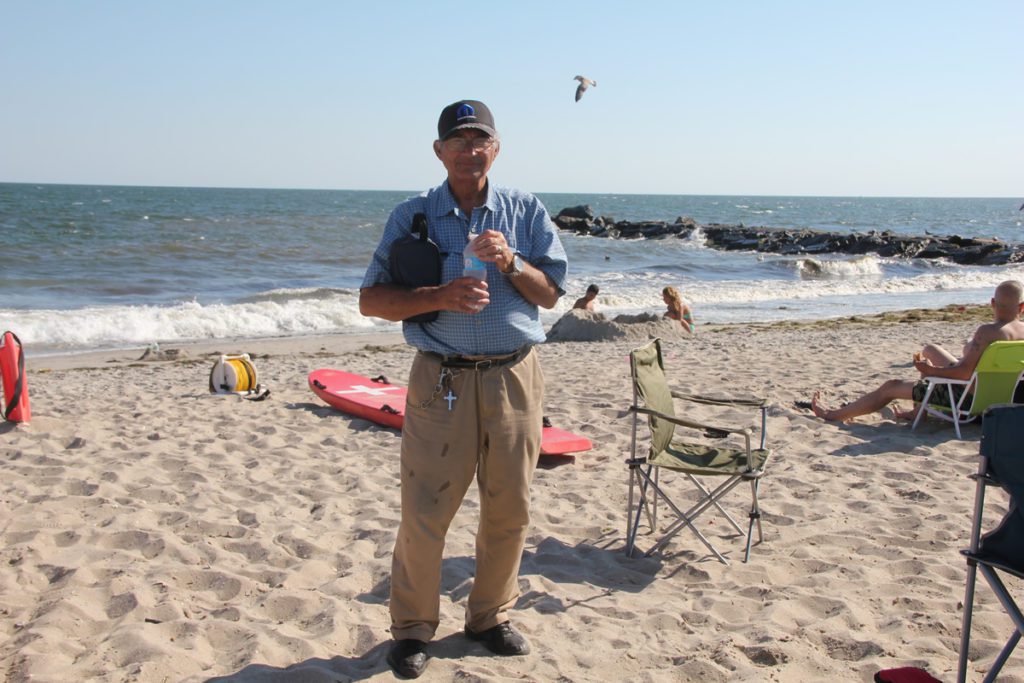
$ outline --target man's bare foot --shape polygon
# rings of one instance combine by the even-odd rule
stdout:
[[[907,420],[907,421],[914,420],[919,412],[919,409],[916,405],[907,411],[897,406],[894,409],[894,414],[896,419]]]
[[[820,391],[816,391],[812,397],[811,404],[811,408],[815,415],[824,420],[833,420],[831,416],[834,411],[824,408],[820,403],[821,395]]]

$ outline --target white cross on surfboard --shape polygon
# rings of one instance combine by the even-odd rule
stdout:
[[[373,386],[363,385],[354,385],[350,388],[345,390],[336,390],[332,392],[338,395],[342,395],[355,394],[377,396],[386,396],[389,392],[393,392],[402,388],[390,385],[377,385]]]

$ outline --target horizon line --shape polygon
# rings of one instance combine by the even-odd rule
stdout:
[[[917,195],[895,194],[890,195],[872,194],[809,194],[707,193],[677,193],[657,192],[647,193],[602,191],[528,190],[533,195],[554,194],[575,195],[644,196],[658,197],[671,196],[694,197],[790,197],[858,199],[870,198],[889,199],[981,199],[1018,201],[1019,198],[1008,196],[980,195]],[[424,190],[394,189],[335,188],[250,186],[208,185],[159,185],[103,183],[13,181],[0,180],[0,185],[19,185],[88,187],[219,190],[240,190],[318,192],[346,192],[419,193]]]

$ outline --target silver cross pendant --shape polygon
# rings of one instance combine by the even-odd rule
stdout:
[[[449,413],[452,409],[453,403],[457,398],[454,394],[450,388],[449,389],[448,393],[442,398],[448,402],[448,407]]]

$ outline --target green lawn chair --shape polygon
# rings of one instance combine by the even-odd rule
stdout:
[[[728,564],[726,559],[694,524],[694,520],[705,511],[718,510],[740,536],[744,531],[722,506],[721,499],[742,482],[750,483],[751,500],[744,561],[749,559],[753,529],[756,521],[760,542],[763,538],[758,497],[759,484],[771,452],[765,448],[767,403],[765,399],[735,399],[695,396],[671,391],[666,379],[660,339],[649,344],[630,353],[631,372],[634,394],[630,411],[633,415],[631,455],[627,462],[630,472],[626,548],[627,555],[632,555],[642,516],[645,512],[651,533],[657,530],[657,508],[660,498],[676,514],[648,555],[660,549],[684,528],[689,528],[721,562]],[[712,406],[738,408],[759,408],[761,418],[760,443],[756,449],[751,447],[753,429],[706,424],[676,417],[673,398]],[[670,486],[688,481],[696,487],[697,500],[686,509],[674,503],[666,491]],[[638,454],[640,415],[646,415],[650,433],[650,445],[646,456]],[[731,435],[742,437],[742,446],[737,448],[707,444],[707,440],[727,438]],[[704,434],[704,439],[674,440],[677,425]],[[658,483],[661,468],[680,474],[669,482]],[[718,477],[722,482],[712,489],[701,483],[703,477]]]
[[[962,439],[960,425],[975,419],[992,405],[1024,402],[1024,396],[1014,395],[1024,374],[1024,341],[995,341],[985,349],[971,378],[966,380],[927,377],[928,385],[912,427],[914,430],[924,415],[928,414],[953,423],[957,438]],[[940,386],[945,386],[948,403],[944,405],[933,405],[930,401],[934,390]]]

